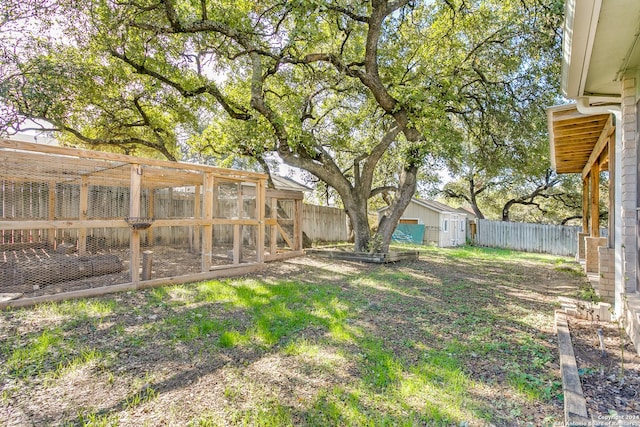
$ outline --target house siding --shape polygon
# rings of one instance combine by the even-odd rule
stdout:
[[[466,215],[456,214],[452,215],[454,227],[451,228],[452,238],[452,245],[456,246],[464,244],[466,241]]]
[[[441,247],[447,247],[451,245],[450,243],[451,225],[452,227],[451,220],[451,214],[440,214],[440,224],[439,222],[440,230],[440,237],[438,245]],[[445,221],[447,221],[447,227],[445,231],[444,224]]]
[[[637,264],[637,243],[636,239],[637,207],[637,179],[638,175],[637,128],[636,78],[627,78],[623,82],[622,122],[620,127],[622,134],[622,159],[620,183],[621,187],[621,215],[623,255],[623,287],[628,293],[636,290]]]
[[[424,206],[420,202],[412,201],[407,207],[401,218],[402,219],[418,219],[420,224],[425,224],[425,230],[423,240],[423,244],[435,244],[441,247],[446,247],[463,244],[466,242],[467,213],[457,213],[453,208],[451,212],[442,211],[447,208],[444,204],[440,209]],[[443,226],[445,220],[449,223],[446,232]],[[378,211],[378,222],[384,212]],[[429,202],[438,205],[436,202]]]
[[[425,233],[423,237],[423,244],[433,244],[431,243],[439,244],[440,242],[442,232],[440,222],[440,215],[439,213],[413,202],[408,205],[408,206],[403,215],[403,218],[418,218],[420,224],[425,224]]]

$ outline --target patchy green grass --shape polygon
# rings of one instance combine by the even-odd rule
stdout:
[[[0,313],[0,424],[13,420],[27,424],[92,425],[104,426],[158,424],[200,426],[233,425],[285,426],[364,425],[537,425],[562,420],[561,391],[552,322],[557,282],[575,291],[582,282],[566,258],[471,247],[448,249],[413,247],[421,252],[421,260],[381,266],[306,258],[269,266],[269,271],[253,276],[160,288],[86,300],[71,301]],[[39,411],[30,409],[36,401]]]

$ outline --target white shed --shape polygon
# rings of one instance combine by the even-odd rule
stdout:
[[[425,228],[423,240],[423,244],[435,244],[440,247],[445,247],[456,246],[464,244],[466,240],[467,226],[467,220],[470,214],[462,209],[456,209],[436,201],[413,198],[407,207],[399,222],[401,224],[423,224]],[[387,206],[377,211],[379,221],[387,209]]]

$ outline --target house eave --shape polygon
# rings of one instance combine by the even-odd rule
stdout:
[[[588,98],[590,104],[599,104],[608,103],[606,99],[619,98],[621,94],[621,80],[628,76],[637,76],[640,65],[640,3],[636,0],[566,0],[563,34],[561,89],[564,96],[570,99]]]
[[[572,99],[583,96],[593,45],[595,38],[597,26],[602,0],[567,0],[565,4],[565,20],[563,30],[563,44],[562,67],[561,90],[565,97]]]

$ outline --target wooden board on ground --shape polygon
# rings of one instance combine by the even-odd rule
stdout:
[[[304,251],[309,255],[335,259],[373,263],[381,264],[386,263],[397,262],[403,260],[417,260],[419,257],[419,251],[394,251],[387,253],[376,253],[372,254],[366,253],[360,253],[345,251],[312,249]]]

